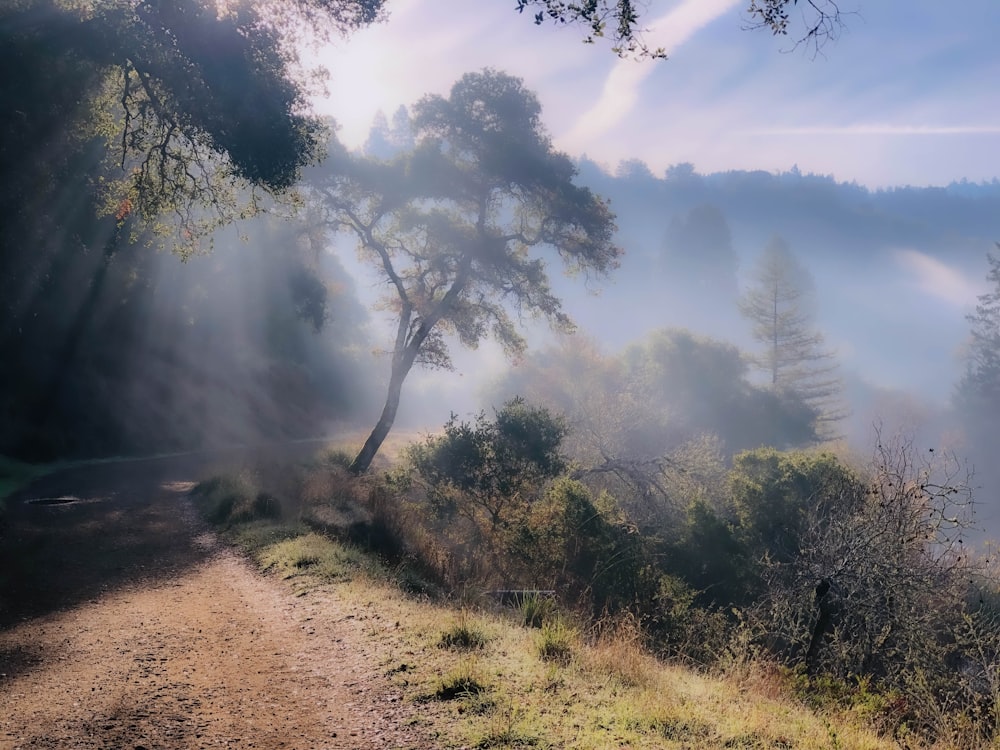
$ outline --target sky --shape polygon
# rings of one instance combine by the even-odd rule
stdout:
[[[1000,25],[1000,1],[980,0],[946,3],[939,0],[842,0],[844,27],[838,39],[819,50],[794,46],[793,39],[747,29],[746,0],[650,0],[643,16],[648,45],[667,49],[667,61],[619,60],[605,44],[583,45],[584,28],[536,26],[530,13],[519,15],[512,0],[388,0],[389,20],[359,32],[321,52],[321,63],[330,70],[329,96],[317,103],[320,111],[338,119],[341,139],[351,146],[362,145],[377,110],[388,114],[428,93],[444,94],[463,73],[490,67],[521,77],[542,102],[544,122],[557,147],[575,157],[586,156],[613,171],[620,162],[639,158],[659,175],[672,164],[690,162],[701,173],[738,169],[787,170],[793,168],[871,187],[942,185],[961,180],[990,181],[1000,175],[1000,58],[994,36]]]

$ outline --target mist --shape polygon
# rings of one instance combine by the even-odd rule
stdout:
[[[435,332],[436,368],[417,365],[406,380],[391,429],[411,434],[439,430],[452,413],[464,418],[498,408],[506,397],[532,395],[586,423],[586,400],[620,411],[635,407],[610,398],[617,387],[642,396],[655,421],[621,436],[614,450],[644,455],[674,451],[701,435],[716,439],[722,460],[763,443],[787,449],[835,445],[864,456],[876,431],[909,433],[923,445],[949,448],[976,467],[983,508],[997,507],[986,442],[953,407],[955,393],[968,369],[971,315],[987,286],[987,257],[1000,233],[1000,181],[873,189],[798,170],[699,172],[692,164],[676,163],[657,175],[638,155],[611,169],[583,156],[567,161],[574,185],[607,202],[616,224],[617,268],[565,276],[559,267],[563,248],[539,247],[539,263],[555,305],[520,308],[501,282],[494,323],[449,321]],[[192,233],[183,209],[164,215],[166,235],[139,215],[138,203],[98,188],[110,173],[102,139],[78,125],[88,114],[79,108],[75,90],[98,85],[98,63],[68,75],[57,69],[36,71],[35,86],[11,84],[7,97],[25,116],[5,122],[4,174],[12,176],[0,200],[7,231],[0,286],[3,298],[0,451],[27,460],[42,460],[190,450],[273,441],[366,434],[383,410],[401,305],[384,270],[326,210],[319,177],[351,163],[358,171],[388,169],[396,158],[445,141],[420,130],[413,114],[428,101],[375,118],[364,146],[351,150],[337,142],[334,122],[322,130],[327,157],[300,172],[295,196],[259,198],[246,184],[218,203],[220,229],[210,236]],[[814,348],[801,362],[820,357],[837,388],[836,403],[822,403],[807,389],[784,388],[761,361],[767,353],[741,305],[773,243],[781,243],[802,272],[801,307]],[[429,171],[424,184],[408,184],[415,212],[446,203],[439,175]],[[545,378],[585,380],[588,367],[606,373],[584,389],[543,387]],[[518,164],[514,138],[490,165]],[[505,331],[523,338],[524,348],[499,345],[495,333]],[[519,209],[510,201],[496,205],[496,219],[511,220]],[[576,328],[572,337],[547,325],[564,314]],[[40,55],[46,39],[25,38],[24,50]],[[237,167],[254,173],[254,150]],[[51,125],[46,132],[30,127],[31,117]],[[574,349],[590,356],[569,366]],[[542,127],[537,143],[552,147]],[[528,110],[541,104],[527,91]]]

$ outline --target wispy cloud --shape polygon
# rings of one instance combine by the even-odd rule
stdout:
[[[980,283],[969,279],[959,271],[938,260],[916,250],[907,249],[896,251],[895,256],[898,263],[910,274],[912,281],[921,292],[957,307],[971,306],[982,291]]]
[[[654,66],[648,62],[637,62],[633,60],[618,60],[606,77],[600,98],[575,123],[569,132],[560,139],[560,143],[573,148],[585,148],[587,142],[598,138],[626,118],[637,104],[641,83],[653,73]],[[735,6],[741,0],[685,0],[676,8],[652,21],[648,26],[647,38],[650,48],[662,47],[668,54],[675,50],[703,28]]]
[[[909,125],[875,124],[857,124],[842,126],[816,126],[765,128],[748,131],[750,135],[773,136],[939,136],[1000,135],[1000,125],[917,126]]]

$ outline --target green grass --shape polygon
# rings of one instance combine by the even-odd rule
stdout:
[[[553,599],[545,595],[533,594],[528,594],[521,602],[519,608],[523,622],[526,627],[537,628],[541,628],[546,621],[553,615],[555,608],[555,603]]]
[[[284,580],[308,576],[321,582],[348,581],[360,574],[375,574],[380,567],[360,550],[335,541],[316,533],[308,533],[301,536],[286,539],[261,549],[256,557],[263,570],[274,573]]]

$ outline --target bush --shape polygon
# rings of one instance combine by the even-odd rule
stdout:
[[[644,608],[652,605],[657,591],[657,571],[650,546],[614,508],[614,499],[603,494],[595,501],[586,487],[578,481],[563,478],[556,481],[532,508],[523,521],[508,533],[508,550],[512,559],[521,561],[522,577],[530,577],[533,585],[543,581],[566,601],[587,601],[595,615],[607,610]]]
[[[555,601],[549,596],[535,593],[531,593],[520,599],[519,608],[523,626],[531,628],[541,628],[550,618],[555,610]]]
[[[530,407],[519,397],[504,404],[491,422],[482,412],[473,423],[459,422],[454,414],[445,426],[443,435],[429,437],[422,443],[411,446],[407,452],[408,461],[427,487],[429,497],[442,514],[459,513],[492,531],[509,524],[537,492],[543,482],[560,474],[565,466],[558,449],[566,433],[565,423],[545,409]]]
[[[832,466],[827,460],[769,456],[770,471],[756,474],[762,482],[746,496],[775,497],[755,519],[790,516],[795,545],[771,549],[760,568],[763,596],[745,612],[759,644],[785,663],[804,672],[812,685],[860,681],[870,697],[863,701],[869,713],[894,716],[912,730],[947,739],[960,717],[980,714],[982,705],[995,706],[998,693],[994,658],[998,636],[996,625],[970,608],[969,588],[975,574],[963,538],[970,524],[971,492],[963,466],[950,456],[930,450],[919,455],[906,439],[880,441],[865,475],[853,478],[845,471],[798,472],[797,468]],[[991,721],[974,720],[988,734]]]

